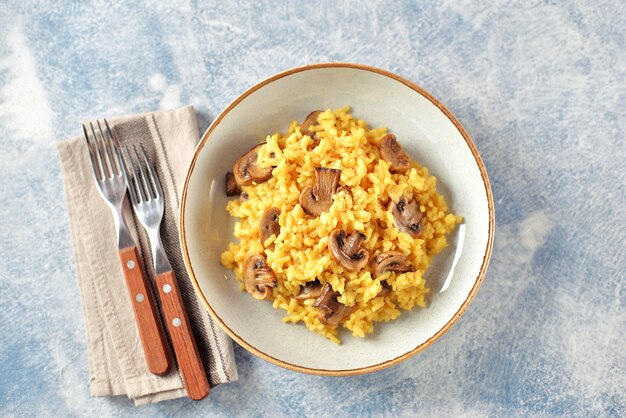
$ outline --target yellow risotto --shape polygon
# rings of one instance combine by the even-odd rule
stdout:
[[[384,128],[370,129],[364,120],[356,119],[347,108],[312,112],[302,124],[292,121],[286,134],[276,133],[241,157],[226,178],[227,195],[240,196],[229,201],[225,209],[238,220],[233,231],[238,243],[233,242],[221,256],[222,265],[233,270],[243,289],[262,304],[264,299],[286,312],[283,322],[302,323],[312,330],[339,344],[339,329],[344,326],[357,338],[372,333],[376,322],[394,320],[405,310],[427,307],[429,290],[423,277],[432,258],[447,246],[446,236],[463,218],[449,212],[445,200],[436,190],[436,179],[427,169],[410,160],[395,137]]]

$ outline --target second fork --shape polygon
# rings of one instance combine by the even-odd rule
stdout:
[[[124,158],[123,164],[132,204],[134,211],[147,233],[151,243],[155,274],[162,308],[172,342],[175,356],[189,397],[194,400],[201,400],[209,394],[210,386],[184,306],[175,275],[164,250],[161,240],[160,229],[165,207],[165,200],[160,182],[150,166],[142,145],[140,154],[133,145],[135,159],[129,157],[130,171]],[[130,157],[129,148],[125,148]]]

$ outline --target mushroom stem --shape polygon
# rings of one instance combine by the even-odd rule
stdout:
[[[342,170],[329,168],[319,167],[315,167],[315,181],[318,195],[323,196],[329,198],[334,194],[337,188],[341,171]]]
[[[344,239],[343,238],[345,236],[345,232],[342,230],[339,235],[344,241],[344,251],[348,254],[356,254],[358,251],[362,242],[366,239],[365,235],[359,232],[355,232],[349,235]]]
[[[333,201],[332,196],[337,189],[341,170],[337,169],[319,167],[315,167],[315,185],[312,187],[308,187],[302,190],[299,198],[299,202],[306,214],[314,216],[318,216],[322,213],[328,211]]]

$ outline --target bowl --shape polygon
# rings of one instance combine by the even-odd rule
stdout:
[[[469,135],[454,116],[434,97],[413,83],[387,71],[367,66],[345,63],[324,63],[295,68],[275,75],[248,89],[222,111],[201,138],[189,167],[183,190],[180,208],[180,239],[185,263],[199,297],[214,319],[238,344],[259,357],[277,365],[300,372],[323,375],[350,375],[376,371],[403,361],[431,345],[459,319],[476,293],[485,275],[492,249],[494,233],[494,211],[491,190],[485,167]],[[270,301],[259,302],[242,291],[233,273],[220,265],[220,256],[231,239],[235,221],[225,210],[227,199],[224,188],[224,175],[242,154],[270,134],[286,131],[291,120],[302,120],[314,109],[338,108],[350,105],[355,116],[366,120],[371,127],[385,126],[395,133],[405,150],[415,160],[426,167],[438,178],[437,188],[444,196],[453,212],[464,217],[464,223],[451,237],[449,247],[434,259],[426,276],[432,291],[430,307],[405,312],[394,322],[376,324],[375,332],[363,339],[340,333],[344,342],[338,345],[307,329],[303,324],[283,324],[284,311],[272,308]]]

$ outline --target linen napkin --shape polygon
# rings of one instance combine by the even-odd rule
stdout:
[[[177,366],[164,376],[155,376],[148,371],[117,251],[116,231],[110,210],[97,191],[84,138],[80,136],[57,144],[62,169],[81,299],[84,314],[88,344],[90,388],[92,396],[111,396],[126,395],[139,405],[186,396]],[[184,264],[180,249],[177,223],[179,202],[188,164],[198,141],[198,130],[194,108],[190,106],[181,109],[106,119],[122,146],[141,142],[161,182],[165,198],[165,212],[162,224],[162,240],[178,281],[184,302],[211,387],[236,380],[237,373],[231,341],[208,314],[197,297]],[[125,216],[151,284],[155,278],[148,237],[132,212],[126,199]],[[159,301],[153,291],[154,301]]]

